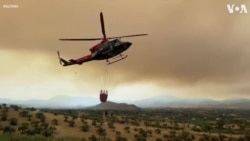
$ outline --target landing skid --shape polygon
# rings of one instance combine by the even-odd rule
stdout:
[[[109,65],[115,63],[124,59],[127,58],[128,55],[118,54],[120,55],[112,58],[110,58],[114,61],[110,61],[108,58],[106,61],[108,66]],[[118,59],[117,60],[117,58],[118,58]]]

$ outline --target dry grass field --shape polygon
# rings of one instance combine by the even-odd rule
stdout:
[[[11,140],[15,141],[24,140],[42,140],[81,141],[94,141],[98,140],[115,141],[250,141],[250,126],[248,114],[240,117],[240,113],[232,113],[233,111],[225,111],[218,114],[210,115],[214,110],[206,110],[201,114],[202,109],[179,109],[163,110],[165,109],[156,110],[124,111],[80,110],[49,110],[23,109],[17,106],[10,106],[3,104],[0,108],[0,129],[1,131],[0,140]],[[216,113],[220,112],[219,109]],[[242,111],[243,113],[247,111]]]

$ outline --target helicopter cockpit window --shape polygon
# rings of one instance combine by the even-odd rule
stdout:
[[[120,41],[118,39],[114,40],[114,42],[115,46],[119,46],[120,45]]]

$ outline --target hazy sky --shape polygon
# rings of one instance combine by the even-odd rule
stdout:
[[[107,36],[113,36],[142,33],[148,33],[149,36],[130,38],[126,38],[122,40],[133,42],[133,46],[126,52],[129,56],[123,61],[109,66],[106,87],[109,91],[109,100],[123,102],[159,96],[172,96],[180,98],[200,99],[204,98],[220,100],[230,98],[250,98],[250,13],[250,2],[245,0],[139,0],[52,0],[0,0],[0,59],[1,63],[0,76],[0,98],[17,99],[48,99],[58,95],[93,97],[99,98],[99,92],[104,86],[104,75],[107,68],[104,61],[93,61],[79,66],[61,67],[57,58],[56,51],[60,50],[62,57],[66,59],[77,58],[89,54],[89,48],[99,42],[60,42],[58,38],[73,38],[102,37],[99,16],[99,12],[103,11]],[[228,14],[227,4],[245,4],[249,13],[245,14],[236,13]],[[19,8],[2,8],[6,4],[17,4]]]

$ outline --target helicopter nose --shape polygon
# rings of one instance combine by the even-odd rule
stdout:
[[[130,42],[126,42],[126,46],[129,47],[133,44]]]

